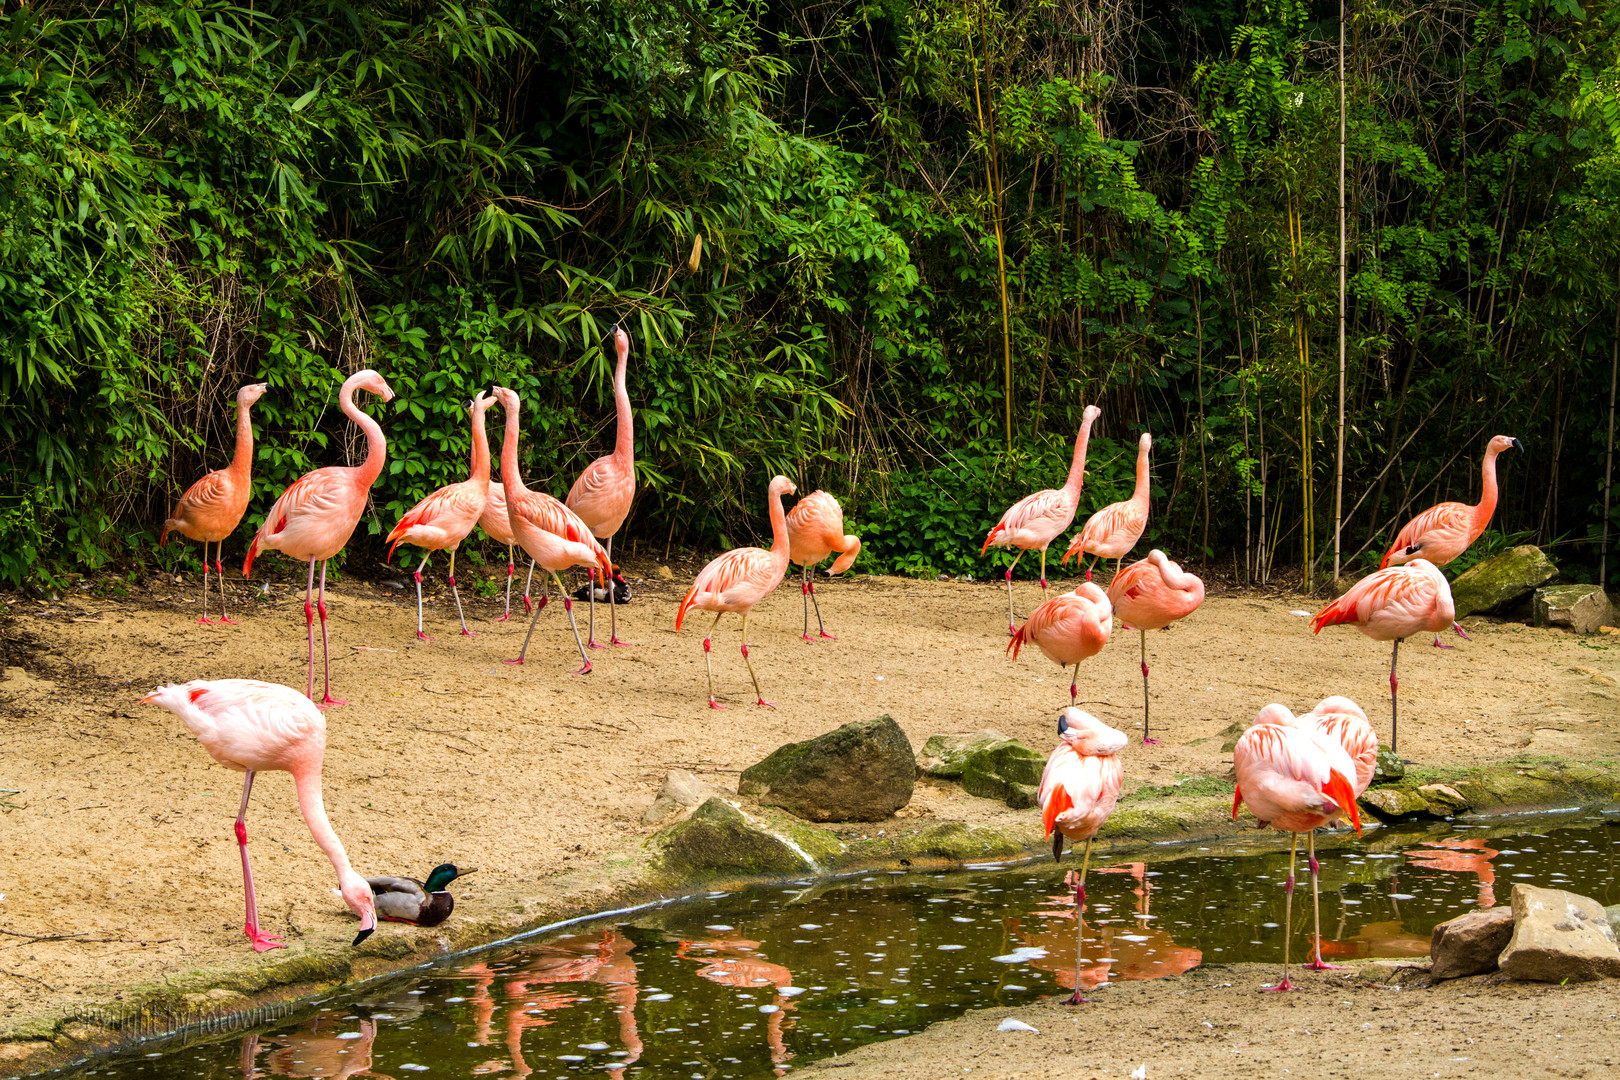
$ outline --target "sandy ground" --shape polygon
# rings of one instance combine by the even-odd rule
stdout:
[[[1144,1067],[1147,1080],[1174,1077],[1238,1080],[1254,1077],[1351,1078],[1355,1080],[1474,1077],[1548,1078],[1613,1076],[1620,1065],[1620,1002],[1612,983],[1555,985],[1512,983],[1488,975],[1449,982],[1430,988],[1369,980],[1361,970],[1295,976],[1296,992],[1270,995],[1260,989],[1277,981],[1276,967],[1235,965],[1200,968],[1178,978],[1110,985],[1079,1007],[1054,1002],[1009,1009],[988,1009],[928,1028],[924,1033],[805,1066],[808,1074],[843,1080],[875,1080],[902,1076],[979,1080],[1123,1080]],[[1024,1021],[1037,1032],[1000,1032],[997,1027],[1008,1017]]]
[[[810,737],[854,718],[891,713],[919,749],[929,734],[995,727],[1045,751],[1069,680],[1034,650],[1009,664],[1001,583],[925,583],[883,578],[828,582],[817,592],[836,642],[801,642],[801,595],[791,582],[755,610],[752,658],[776,710],[754,707],[733,615],[724,620],[713,654],[723,712],[706,708],[700,640],[707,620],[673,633],[674,610],[694,567],[662,580],[651,565],[631,568],[636,591],[619,624],[635,648],[597,651],[593,675],[570,674],[579,661],[561,609],[546,609],[525,667],[505,666],[522,641],[523,621],[496,622],[498,599],[467,602],[478,637],[458,637],[448,593],[434,589],[428,613],[432,644],[415,641],[413,596],[385,583],[343,582],[331,590],[334,691],[352,703],[330,712],[325,802],[360,872],[421,875],[443,859],[480,869],[457,888],[457,916],[532,911],[591,873],[633,867],[647,829],[639,820],[669,768],[687,768],[721,784],[783,742]],[[300,569],[278,559],[255,569],[270,591],[233,583],[237,627],[197,626],[196,577],[163,581],[117,599],[83,591],[55,602],[8,597],[3,621],[7,676],[0,689],[0,949],[0,1029],[8,1021],[199,969],[257,963],[242,937],[240,864],[231,830],[241,779],[211,762],[172,714],[137,702],[155,684],[192,678],[255,677],[303,687],[305,658]],[[1229,771],[1214,735],[1275,699],[1301,709],[1332,692],[1356,697],[1387,734],[1387,648],[1343,627],[1312,638],[1298,612],[1316,605],[1297,596],[1214,596],[1185,623],[1149,635],[1156,731],[1168,744],[1125,751],[1127,783],[1169,784],[1179,777]],[[1590,761],[1620,758],[1620,644],[1472,618],[1474,641],[1445,652],[1414,642],[1402,655],[1402,753],[1417,762],[1462,765],[1540,754]],[[354,926],[334,892],[332,872],[299,819],[289,777],[273,773],[258,780],[248,822],[263,923],[293,944],[345,940]],[[1081,698],[1094,713],[1125,729],[1141,721],[1136,634],[1119,631],[1111,648],[1084,666]],[[909,815],[963,816],[977,800],[922,787]],[[1037,599],[1036,586],[1018,584],[1020,615]]]

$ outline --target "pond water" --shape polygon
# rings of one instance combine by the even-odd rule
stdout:
[[[1079,861],[1066,853],[1063,861],[929,873],[889,873],[767,886],[649,909],[421,969],[323,1001],[251,1033],[141,1048],[120,1060],[92,1062],[72,1075],[133,1079],[388,1076],[527,1078],[601,1076],[675,1080],[784,1075],[798,1064],[918,1030],[971,1008],[1025,1003],[1073,990],[1076,911],[1063,874]],[[1620,902],[1615,873],[1620,831],[1599,819],[1521,820],[1510,826],[1449,823],[1427,833],[1370,828],[1361,841],[1343,832],[1321,843],[1323,953],[1327,958],[1427,956],[1429,929],[1464,910],[1507,903],[1515,881],[1573,889],[1607,904]],[[1085,986],[1179,973],[1202,963],[1281,960],[1287,852],[1249,853],[1241,843],[1221,848],[1161,847],[1138,861],[1097,861],[1087,881]],[[1295,959],[1308,947],[1312,909],[1303,856],[1293,915]]]

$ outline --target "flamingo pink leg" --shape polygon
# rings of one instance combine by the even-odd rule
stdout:
[[[1048,583],[1045,572],[1045,561],[1047,552],[1045,548],[1041,548],[1041,555],[1040,586],[1044,595],[1048,589]]]
[[[554,571],[552,575],[561,593],[563,591],[563,603],[580,652],[583,664],[582,668],[573,673],[580,675],[590,674],[592,667],[577,630],[577,624],[572,613],[571,598],[565,593],[560,579]]]
[[[814,640],[808,635],[808,622],[811,586],[809,565],[804,565],[801,580],[801,588],[803,612],[803,622],[802,641],[813,644]],[[818,622],[819,620],[819,607],[818,609]]]
[[[321,621],[323,656],[323,698],[316,704],[322,708],[347,704],[346,700],[333,698],[330,693],[329,634],[327,624],[327,609],[324,601],[325,591],[325,581],[327,562],[323,559],[321,567],[319,594],[317,600],[317,611]]]
[[[1145,629],[1140,629],[1141,651],[1141,668],[1144,684],[1144,745],[1162,745],[1161,740],[1154,739],[1149,736],[1149,696],[1148,685],[1149,667],[1145,658]]]
[[[208,550],[208,543],[205,539],[203,543],[204,550],[202,582],[202,613],[197,622],[201,625],[212,625],[212,621],[208,618],[206,610],[208,598],[207,580],[209,571]]]
[[[608,647],[598,643],[594,639],[594,616],[596,583],[598,570],[595,566],[587,568],[587,589],[589,608],[587,642],[587,647],[591,649],[599,649]],[[611,582],[608,582],[608,587],[611,595]]]
[[[1089,861],[1092,839],[1088,837],[1082,863],[1082,868],[1076,884],[1077,945],[1075,975],[1075,991],[1065,1004],[1087,1004],[1090,1000],[1081,996],[1081,983],[1084,927],[1083,919],[1085,896],[1085,882]]]
[[[509,545],[509,558],[507,570],[507,579],[505,593],[505,609],[503,614],[494,621],[506,621],[510,619],[510,595],[512,584],[512,580],[515,574],[515,564],[513,560],[512,549]]]
[[[416,634],[419,640],[431,643],[432,639],[425,634],[423,624],[422,575],[422,571],[428,563],[431,557],[431,551],[428,551],[413,575],[416,589],[418,608],[418,628]]]
[[[819,610],[819,603],[816,598],[815,589],[812,570],[809,574],[809,579],[807,583],[810,601],[815,608],[818,620],[819,635],[822,639],[837,640],[836,636],[826,632]]]
[[[305,613],[308,633],[308,659],[306,696],[313,700],[313,669],[314,623],[315,615],[313,605],[314,594],[315,558],[310,559],[306,593]]]
[[[1009,606],[1009,635],[1015,634],[1017,630],[1013,608],[1012,583],[1013,571],[1024,552],[1020,551],[1019,555],[1015,557],[1012,563],[1005,572]]]
[[[216,543],[216,550],[215,569],[221,595],[221,615],[218,621],[222,624],[234,625],[238,622],[229,618],[226,612],[226,595],[221,558],[222,550],[222,541]],[[206,561],[206,544],[205,546],[205,563]]]
[[[712,676],[712,663],[710,655],[712,644],[711,638],[723,612],[718,612],[708,634],[703,638],[703,645],[709,689],[709,704],[711,709],[723,709],[726,707],[719,704],[715,697]]]
[[[1321,939],[1319,891],[1319,864],[1314,853],[1314,829],[1309,836],[1309,848],[1308,863],[1312,880],[1313,903],[1315,926],[1314,958],[1303,966],[1310,970],[1343,970],[1344,966],[1328,964],[1323,961],[1321,954]]]
[[[503,663],[519,665],[524,663],[528,646],[536,624],[541,613],[549,600],[549,587],[536,605],[531,622],[518,658]],[[527,592],[524,600],[528,603]]]
[[[452,548],[450,554],[450,568],[448,578],[456,604],[461,627],[461,636],[476,636],[476,634],[468,629],[466,623],[456,584],[454,569],[456,550]]]
[[[1398,736],[1398,682],[1396,670],[1400,638],[1393,641],[1390,674],[1390,684],[1392,700],[1392,730],[1390,746],[1391,752],[1397,752]]]
[[[1291,991],[1293,987],[1288,978],[1289,949],[1291,934],[1291,905],[1295,887],[1295,869],[1297,854],[1297,832],[1291,835],[1290,869],[1285,885],[1285,918],[1283,926],[1285,932],[1283,974],[1281,981],[1276,985],[1267,989],[1273,992]]]
[[[616,631],[616,592],[615,581],[622,581],[622,575],[616,568],[608,575],[610,614],[610,645],[618,647],[632,647],[634,643],[618,639]],[[612,550],[613,538],[609,537],[606,543],[605,548],[609,563],[612,564]]]
[[[244,878],[245,901],[246,911],[244,931],[257,953],[276,948],[285,948],[278,936],[261,932],[258,925],[256,898],[247,848],[247,837],[245,825],[245,817],[255,773],[250,770],[245,773],[244,789],[238,816],[235,822],[234,831],[238,841]]]
[[[525,592],[523,598],[526,614],[531,608],[533,603],[530,598],[530,594],[532,590],[532,582],[535,566],[535,561],[531,559],[526,581]]]
[[[747,666],[756,691],[757,705],[775,709],[775,703],[764,699],[755,673],[749,658],[749,647],[746,639],[749,614],[745,612],[743,616],[742,639],[741,652]]]

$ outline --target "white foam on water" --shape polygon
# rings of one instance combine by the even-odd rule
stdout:
[[[362,1037],[362,1032],[345,1032],[337,1035],[336,1038],[344,1040],[358,1039]]]
[[[1024,963],[1034,959],[1045,958],[1049,954],[1044,947],[1034,946],[1025,946],[1017,948],[1011,953],[993,957],[993,961],[1007,964]]]
[[[946,944],[936,947],[940,951],[956,951],[966,949],[965,945]]]

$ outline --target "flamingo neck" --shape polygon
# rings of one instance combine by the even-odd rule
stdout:
[[[770,550],[773,560],[781,562],[785,566],[789,555],[790,541],[780,492],[772,491],[769,496],[769,511],[772,528],[773,542]]]
[[[1499,452],[1492,447],[1487,449],[1482,464],[1482,494],[1480,502],[1474,507],[1475,529],[1476,535],[1483,532],[1491,518],[1498,500],[1498,486],[1496,474],[1496,459]]]
[[[519,434],[519,407],[515,405],[506,411],[505,428],[501,453],[501,474],[510,507],[513,495],[523,493],[525,489],[519,472],[517,454]]]
[[[472,416],[472,442],[470,472],[470,479],[476,483],[488,484],[490,476],[490,456],[486,425],[485,410],[475,409]]]
[[[1139,446],[1138,456],[1135,469],[1136,485],[1131,501],[1136,504],[1147,506],[1150,497],[1149,450],[1147,446]]]
[[[1082,424],[1077,436],[1070,470],[1063,489],[1076,498],[1082,486],[1090,432],[1095,416],[1087,415]]]
[[[311,766],[306,766],[293,774],[301,812],[314,841],[327,857],[341,879],[353,870],[342,844],[332,827],[326,814],[323,803],[319,759]]]
[[[251,405],[246,402],[239,402],[237,408],[235,455],[227,469],[234,476],[244,481],[250,476],[253,445],[253,438],[250,414]]]
[[[366,458],[357,471],[362,487],[369,489],[380,474],[386,461],[386,439],[379,424],[360,409],[353,401],[354,387],[346,381],[340,393],[340,408],[365,434],[368,448]]]
[[[626,378],[628,349],[620,349],[614,379],[614,396],[616,405],[617,423],[615,450],[613,456],[624,465],[634,467],[634,435],[633,420]]]
[[[1194,575],[1181,569],[1174,564],[1167,561],[1160,569],[1161,576],[1166,585],[1177,591],[1186,591],[1190,589],[1197,583],[1201,589],[1201,580]]]

